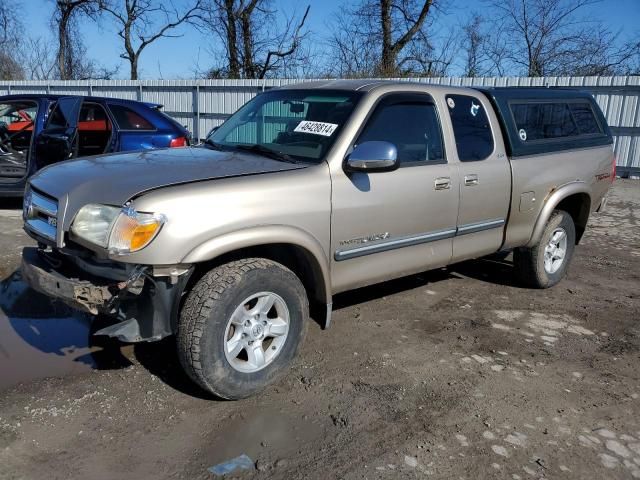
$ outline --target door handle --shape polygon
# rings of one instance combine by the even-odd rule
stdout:
[[[479,181],[478,179],[478,175],[474,174],[470,174],[472,175],[466,175],[464,178],[464,185],[467,186],[473,186],[478,185]]]
[[[434,184],[435,190],[445,190],[450,189],[451,183],[451,181],[449,177],[438,177],[440,178],[436,178]]]

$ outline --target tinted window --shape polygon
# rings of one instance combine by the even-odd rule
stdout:
[[[598,134],[603,133],[597,121],[591,105],[587,102],[582,103],[571,103],[569,104],[571,112],[581,134]]]
[[[156,130],[152,123],[135,111],[127,107],[120,105],[113,105],[112,103],[109,107],[114,116],[119,128],[125,130]]]
[[[424,101],[404,101],[396,102],[387,100],[378,106],[359,137],[357,143],[362,143],[366,141],[386,141],[395,145],[398,151],[398,158],[401,163],[412,162],[431,162],[438,163],[444,160],[441,131],[435,106]]]
[[[75,124],[77,119],[73,118],[78,112],[76,109],[80,100],[75,98],[66,98],[60,100],[53,106],[48,118],[47,128],[66,128]]]
[[[463,95],[449,95],[446,98],[455,138],[458,157],[461,162],[482,160],[488,157],[493,151],[494,147],[494,143],[490,125],[487,115],[481,103],[474,97]]]
[[[597,121],[591,105],[586,102],[567,103],[563,102],[555,102],[551,103],[512,103],[511,108],[519,137],[523,141],[528,141],[572,137],[582,135],[603,133]]]

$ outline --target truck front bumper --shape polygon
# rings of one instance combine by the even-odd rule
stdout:
[[[180,299],[191,272],[181,275],[175,283],[166,277],[154,277],[145,272],[145,267],[137,268],[129,279],[123,281],[93,275],[78,268],[66,255],[56,252],[47,252],[34,247],[23,248],[21,269],[23,279],[32,289],[81,311],[95,315],[105,315],[114,318],[114,324],[95,332],[95,335],[106,335],[128,342],[155,341],[175,333]]]
[[[55,270],[54,265],[62,266],[60,260],[48,257],[36,248],[23,248],[21,270],[24,281],[33,289],[48,296],[61,301],[75,309],[96,315],[108,312],[109,305],[114,299],[117,292],[117,288],[106,283],[100,284],[91,281],[78,278],[70,278]]]

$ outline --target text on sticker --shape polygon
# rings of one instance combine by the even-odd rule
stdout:
[[[319,135],[330,137],[338,126],[337,124],[313,121],[302,121],[295,127],[294,132],[314,134]]]

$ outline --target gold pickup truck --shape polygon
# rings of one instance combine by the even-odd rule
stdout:
[[[96,332],[130,342],[153,341],[176,333],[179,356],[187,374],[204,389],[222,398],[236,399],[252,395],[285,373],[300,347],[310,315],[329,327],[333,295],[355,288],[511,249],[522,282],[534,288],[548,288],[562,280],[591,213],[600,208],[616,172],[611,133],[601,112],[590,94],[571,89],[521,88],[474,89],[399,82],[336,80],[269,90],[255,97],[217,128],[200,146],[90,157],[49,166],[31,178],[24,196],[24,228],[39,244],[23,251],[23,276],[33,288],[87,312],[111,316],[114,324]]]

